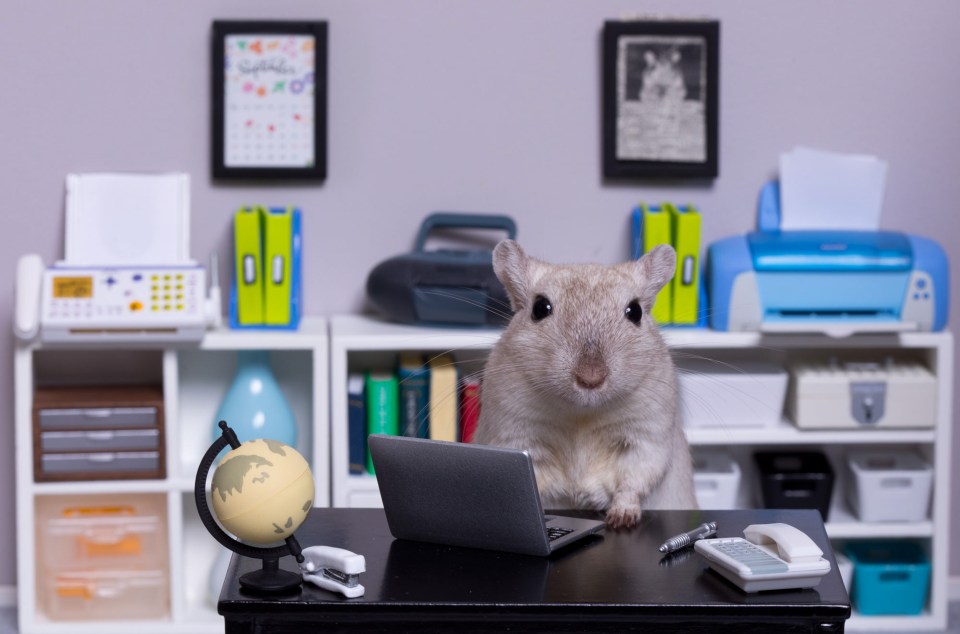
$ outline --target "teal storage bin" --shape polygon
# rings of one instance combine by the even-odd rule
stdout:
[[[853,603],[861,615],[917,615],[922,612],[926,603],[930,582],[930,565],[924,552],[916,542],[884,540],[882,541],[856,542],[847,544],[846,553],[853,563]]]

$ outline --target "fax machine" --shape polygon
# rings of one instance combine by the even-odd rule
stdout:
[[[720,240],[710,245],[707,254],[708,289],[711,306],[710,326],[716,330],[778,332],[821,332],[842,337],[857,332],[939,331],[947,322],[949,299],[948,260],[942,248],[932,240],[893,231],[802,230],[780,231],[780,185],[775,181],[766,184],[760,196],[757,231]]]

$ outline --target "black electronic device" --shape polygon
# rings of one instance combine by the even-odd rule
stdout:
[[[407,324],[462,326],[489,326],[505,324],[512,315],[506,291],[494,273],[492,262],[492,248],[458,249],[445,248],[429,251],[425,249],[427,238],[434,230],[447,229],[470,230],[503,230],[511,240],[516,237],[516,225],[510,217],[502,215],[436,212],[430,215],[422,222],[413,253],[392,257],[378,264],[367,278],[367,295],[372,305],[391,320]]]

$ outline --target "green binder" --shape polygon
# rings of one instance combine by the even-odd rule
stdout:
[[[677,207],[671,204],[664,204],[670,216],[674,245],[677,255],[677,265],[676,272],[672,281],[672,323],[679,325],[695,325],[698,319],[700,276],[700,254],[701,216],[692,205]]]
[[[262,215],[263,211],[261,207],[244,207],[235,212],[234,219],[235,271],[236,281],[237,320],[240,325],[262,324],[264,319],[263,247],[262,232]]]
[[[285,325],[291,322],[293,222],[294,207],[264,209],[262,215],[264,254],[264,323],[271,325]]]

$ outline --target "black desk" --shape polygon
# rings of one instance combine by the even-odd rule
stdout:
[[[302,546],[327,545],[349,549],[365,556],[367,570],[361,577],[366,596],[350,600],[308,584],[295,596],[262,598],[241,593],[238,576],[259,566],[259,562],[233,555],[218,605],[228,634],[315,632],[437,632],[441,631],[580,632],[623,632],[709,634],[720,632],[841,633],[850,614],[850,602],[839,575],[819,513],[815,511],[646,511],[640,526],[630,531],[609,531],[546,558],[447,547],[392,539],[381,509],[314,509],[296,535]],[[815,539],[834,567],[815,589],[745,594],[711,570],[690,548],[664,560],[656,548],[667,538],[709,520],[717,520],[719,536],[739,536],[750,523],[786,522],[799,528]],[[292,557],[283,557],[280,567],[297,570]]]

